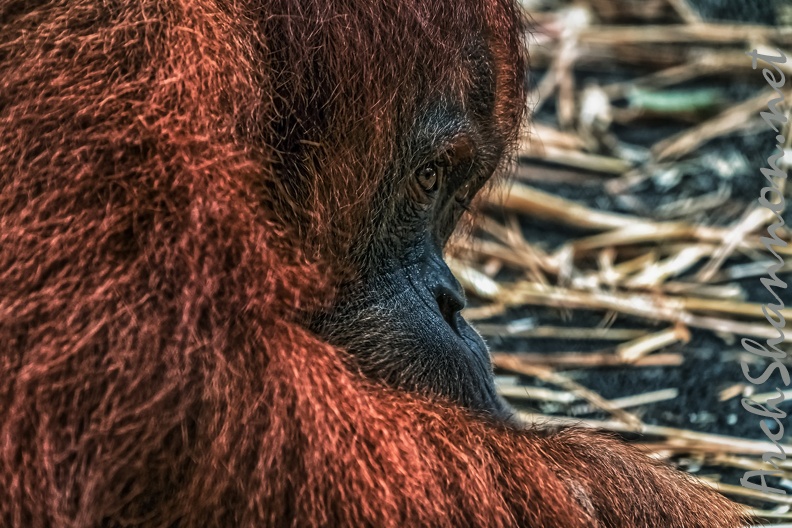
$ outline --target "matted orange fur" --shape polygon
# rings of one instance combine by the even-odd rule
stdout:
[[[593,432],[521,429],[481,418],[460,407],[381,386],[349,371],[344,354],[306,330],[306,315],[328,306],[339,278],[354,271],[345,256],[357,239],[375,235],[369,223],[376,187],[394,158],[403,118],[433,93],[466,89],[467,78],[457,64],[461,36],[473,31],[487,38],[498,68],[494,133],[513,140],[523,114],[521,23],[515,7],[506,1],[254,0],[7,0],[0,2],[0,526],[18,528],[61,527],[466,526],[720,528],[742,526],[739,507],[685,475],[651,461],[623,443]]]

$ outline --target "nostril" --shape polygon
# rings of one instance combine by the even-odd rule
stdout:
[[[459,312],[465,307],[465,302],[464,298],[461,294],[442,287],[436,294],[436,301],[442,316],[452,329],[458,332],[457,321]]]

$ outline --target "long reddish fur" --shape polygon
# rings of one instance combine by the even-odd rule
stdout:
[[[352,236],[376,236],[364,229],[369,201],[398,125],[395,115],[416,108],[419,92],[443,88],[410,76],[416,71],[441,72],[442,85],[466,86],[453,61],[460,35],[485,23],[496,50],[515,65],[497,73],[506,95],[498,108],[505,129],[519,120],[522,90],[507,88],[522,74],[516,13],[506,2],[424,2],[144,0],[133,2],[5,0],[0,11],[0,525],[14,528],[120,526],[390,526],[671,527],[737,527],[743,522],[736,506],[685,476],[653,462],[612,438],[573,429],[551,434],[488,423],[457,408],[373,385],[348,372],[342,353],[312,335],[301,321],[328,300]],[[322,96],[333,117],[317,130],[297,121],[309,172],[288,173],[281,153],[298,147],[278,143],[283,111],[311,111],[312,95],[323,82],[335,82],[335,93]],[[308,74],[321,58],[327,79]]]

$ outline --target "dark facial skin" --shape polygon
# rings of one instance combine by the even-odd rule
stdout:
[[[445,101],[429,105],[416,119],[403,150],[402,161],[380,191],[377,202],[381,204],[373,222],[376,232],[372,242],[362,250],[361,272],[355,281],[341,286],[339,299],[331,316],[323,318],[317,326],[320,332],[334,344],[351,351],[356,365],[365,375],[402,389],[439,396],[498,418],[507,419],[512,415],[510,408],[496,393],[489,352],[481,337],[460,314],[466,303],[464,291],[443,260],[443,251],[456,225],[476,193],[488,180],[498,165],[505,148],[488,131],[489,86],[486,82],[476,88],[478,106]]]

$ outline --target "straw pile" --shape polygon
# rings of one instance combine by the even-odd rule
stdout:
[[[771,523],[792,522],[792,496],[755,492],[738,485],[743,470],[762,468],[761,453],[778,450],[759,432],[749,439],[692,419],[689,427],[669,427],[658,407],[695,389],[723,406],[704,410],[715,414],[738,406],[742,396],[765,402],[775,394],[774,386],[753,386],[740,375],[739,362],[746,357],[739,340],[746,335],[761,341],[777,334],[764,317],[761,304],[772,300],[759,281],[774,260],[758,239],[775,219],[756,202],[765,180],[759,171],[775,148],[775,134],[759,116],[774,95],[745,51],[781,48],[792,59],[792,8],[778,5],[776,26],[710,21],[687,0],[591,0],[570,6],[563,2],[526,2],[535,23],[530,43],[535,82],[529,102],[535,117],[520,146],[514,175],[484,199],[484,215],[474,235],[458,242],[448,261],[474,301],[466,313],[492,345],[500,391],[532,422],[571,423],[611,430],[640,445],[651,453],[703,478]],[[587,380],[619,373],[631,376],[643,369],[681,369],[697,352],[695,335],[722,348],[712,364],[728,364],[735,377],[711,379],[714,374],[686,375],[681,384],[606,397],[587,385]],[[792,243],[775,249],[786,261],[782,277],[792,284]],[[792,60],[781,66],[786,74],[787,116],[792,100]],[[786,125],[785,168],[792,164],[792,119]],[[786,480],[773,482],[792,491],[792,460],[782,463]],[[791,243],[790,214],[784,212],[788,226],[777,233]],[[781,348],[792,353],[792,326]],[[739,418],[754,425],[756,419],[746,412]],[[536,350],[529,343],[554,343]],[[579,351],[579,342],[589,343],[588,351]],[[792,307],[782,313],[792,322]],[[596,313],[596,321],[579,315]]]

